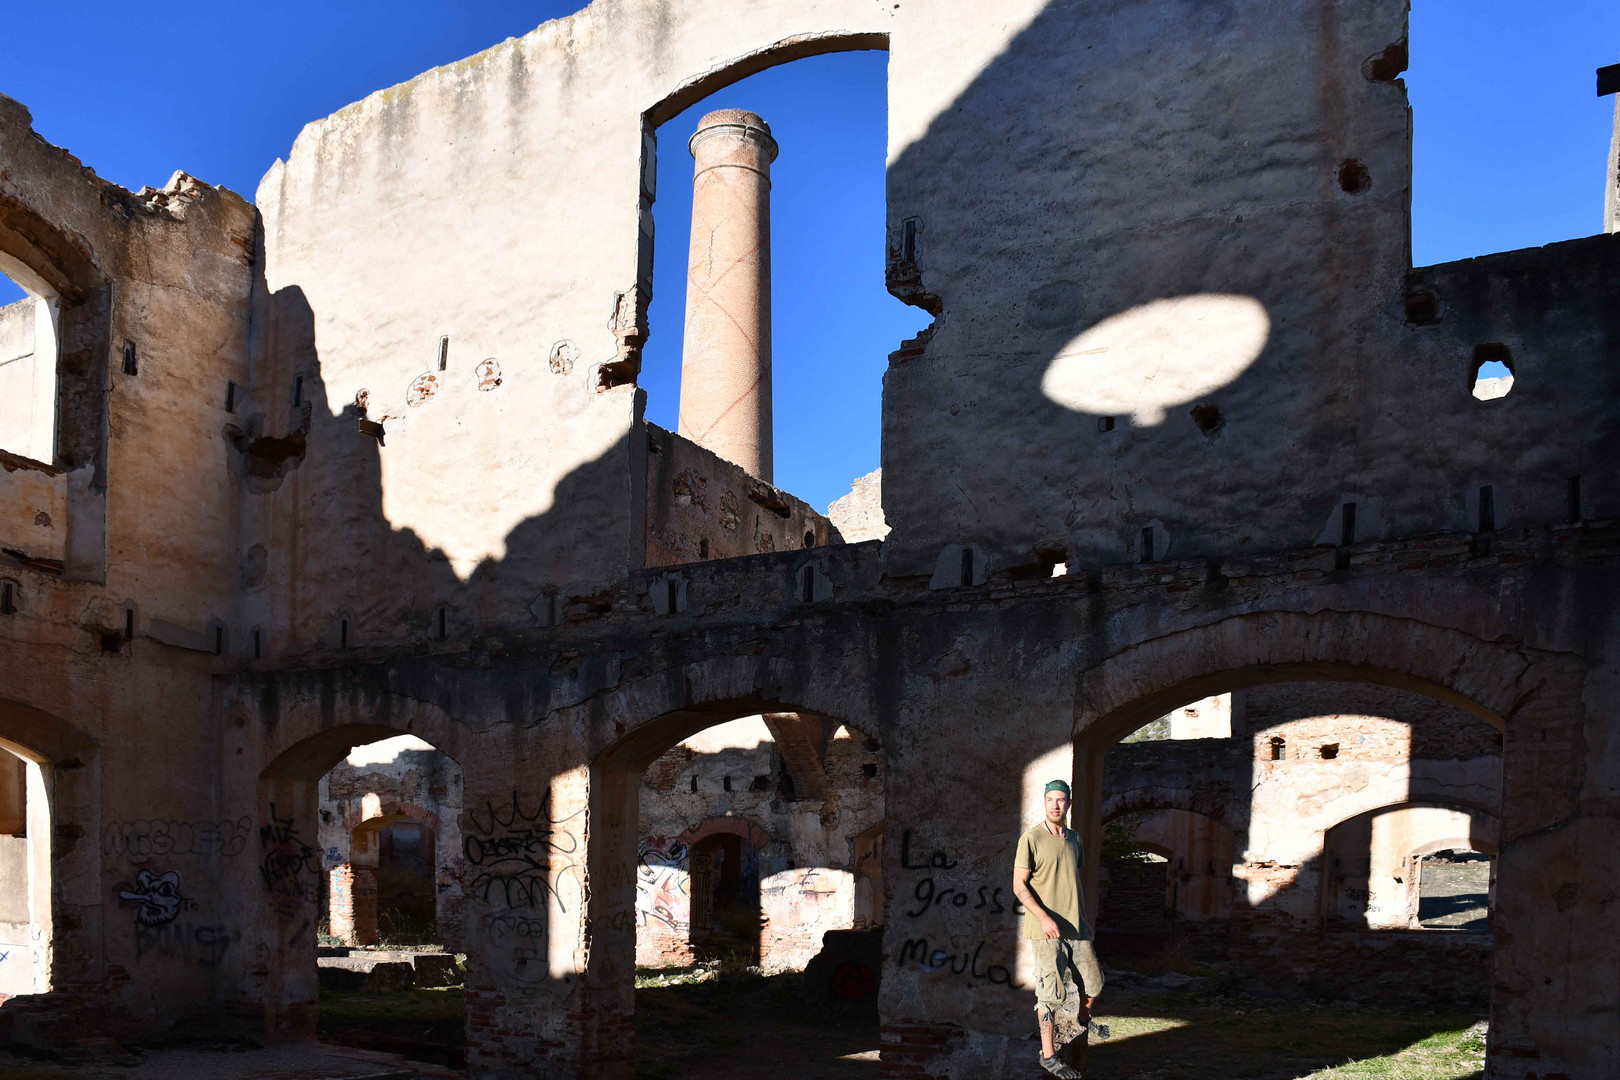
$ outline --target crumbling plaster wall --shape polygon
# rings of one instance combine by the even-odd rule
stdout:
[[[706,74],[793,36],[886,31],[893,17],[862,0],[826,0],[789,7],[735,3],[716,9],[605,0],[525,35],[372,96],[308,127],[260,185],[257,201],[265,221],[266,282],[251,405],[267,436],[284,437],[305,423],[288,405],[297,373],[303,371],[312,401],[305,451],[274,487],[250,502],[250,529],[269,557],[248,604],[281,649],[303,652],[327,644],[334,623],[347,614],[356,644],[390,644],[424,638],[437,605],[451,605],[458,627],[546,625],[548,589],[568,599],[596,595],[643,562],[643,455],[638,392],[623,380],[637,367],[650,289],[651,218],[636,209],[655,181],[642,115]],[[356,394],[368,390],[367,418],[383,426],[384,443],[357,433]],[[479,377],[477,365],[492,358],[501,368],[498,387]],[[438,369],[440,340],[449,338],[447,367]],[[430,399],[421,395],[424,374],[439,387]]]
[[[645,526],[646,538],[645,566],[653,567],[767,552],[811,549],[840,539],[830,521],[801,500],[753,477],[736,465],[678,435],[647,422],[643,433],[647,449]]]
[[[1029,1032],[1029,973],[1009,900],[1009,851],[1053,774],[1095,791],[1103,747],[1177,703],[1282,677],[1386,680],[1439,693],[1506,726],[1491,1076],[1615,1073],[1617,798],[1615,536],[1603,521],[1552,528],[1545,481],[1605,469],[1614,393],[1594,351],[1612,341],[1613,241],[1594,240],[1415,273],[1441,292],[1436,326],[1405,305],[1407,121],[1398,85],[1366,81],[1363,61],[1405,36],[1400,3],[1021,5],[713,2],[673,6],[602,0],[581,14],[378,95],[310,128],[261,189],[266,280],[254,301],[253,373],[227,441],[213,403],[250,277],[251,211],[229,194],[180,182],[160,197],[119,194],[31,135],[17,105],[0,100],[0,247],[12,242],[18,206],[74,240],[59,251],[102,314],[67,325],[64,358],[112,373],[73,408],[109,407],[108,442],[64,454],[68,515],[105,504],[106,558],[79,560],[70,537],[61,575],[19,562],[24,619],[0,620],[0,731],[50,758],[58,821],[56,966],[77,995],[119,1003],[152,1032],[201,1007],[270,1039],[313,1034],[317,778],[356,743],[413,730],[464,765],[469,831],[547,856],[468,872],[468,999],[473,1067],[552,1075],[629,1075],[637,823],[630,794],[656,753],[719,716],[782,708],[838,717],[881,738],[887,770],[885,1064],[959,1078],[989,1073]],[[758,62],[813,50],[840,44],[890,43],[890,249],[917,217],[918,265],[896,268],[896,287],[942,313],[932,337],[896,359],[885,386],[888,542],[753,556],[683,568],[685,607],[657,612],[642,557],[636,395],[588,374],[605,359],[632,366],[650,234],[642,126]],[[1136,382],[1110,389],[1114,430],[1040,392],[1050,358],[1108,316],[1184,294],[1254,297],[1270,324],[1262,357],[1223,388],[1181,387],[1159,426],[1128,423],[1143,405]],[[1513,317],[1579,394],[1451,406],[1479,335]],[[1007,570],[1037,545],[1063,549],[1071,574],[921,589],[943,543],[967,541]],[[274,657],[241,674],[193,647],[238,581]],[[153,933],[136,926],[141,872],[209,883]],[[1505,463],[1504,529],[1471,536],[1466,492]],[[105,597],[156,629],[115,657],[98,652]],[[1168,562],[1124,566],[1141,511],[1166,525]],[[1332,522],[1349,491],[1374,533],[1334,551]],[[248,490],[242,531],[189,527],[213,513],[232,523],[236,487],[196,463],[212,460]],[[403,402],[450,334],[449,372],[432,400]],[[125,337],[160,359],[158,379],[117,377]],[[828,576],[836,599],[798,602],[791,583],[809,561]],[[1101,806],[1077,805],[1076,823],[1096,850]],[[561,625],[544,626],[533,600],[559,588]],[[1207,395],[1209,436],[1175,427]],[[1358,195],[1338,186],[1350,157],[1372,182]],[[1254,317],[1253,304],[1216,301],[1205,315]],[[355,650],[325,652],[347,611]],[[449,607],[450,640],[431,645],[437,605]],[[1598,475],[1588,515],[1614,513]],[[105,562],[106,590],[77,579]]]
[[[1307,546],[1333,526],[1342,500],[1361,502],[1358,539],[1474,528],[1471,493],[1492,484],[1507,522],[1564,522],[1568,478],[1587,473],[1592,515],[1616,513],[1613,472],[1594,463],[1614,455],[1615,241],[1577,241],[1608,274],[1589,273],[1560,246],[1486,259],[1431,320],[1406,316],[1412,124],[1403,84],[1373,61],[1406,39],[1405,0],[1354,4],[1030,5],[1040,12],[981,68],[964,62],[984,49],[973,8],[908,7],[933,26],[929,48],[913,51],[899,29],[891,58],[891,160],[888,174],[891,276],[930,296],[942,314],[925,347],[896,354],[885,381],[884,466],[890,573],[928,574],[942,543],[978,543],[995,570],[1030,563],[1040,547],[1066,550],[1068,565],[1092,568],[1135,558],[1142,527],[1156,523],[1173,559]],[[1504,341],[1518,359],[1514,394],[1483,404],[1469,397],[1474,347]],[[915,264],[897,263],[897,232],[906,218],[921,222]],[[918,94],[910,72],[924,62],[930,71],[975,71]],[[1494,300],[1524,278],[1519,297],[1539,315],[1522,323]],[[1262,346],[1251,364],[1236,344],[1250,315]],[[1463,310],[1501,313],[1492,326],[1456,319]],[[1147,321],[1165,334],[1150,344],[1140,336]]]
[[[240,907],[213,886],[220,864],[251,857],[252,820],[220,812],[216,785],[218,747],[211,725],[214,674],[230,669],[232,658],[214,656],[215,628],[238,626],[239,490],[223,408],[227,380],[245,381],[255,214],[241,197],[177,173],[163,189],[132,193],[109,183],[34,132],[25,107],[0,96],[0,252],[7,275],[59,305],[58,438],[53,461],[0,460],[0,580],[11,584],[12,611],[0,615],[0,738],[38,758],[49,809],[49,892],[53,934],[47,957],[52,985],[95,998],[99,1023],[125,1038],[160,1030],[211,1002],[221,955],[240,946]],[[135,374],[125,373],[125,348],[133,348]],[[225,652],[237,650],[241,639],[227,632]],[[20,1011],[13,1031],[30,1030]]]

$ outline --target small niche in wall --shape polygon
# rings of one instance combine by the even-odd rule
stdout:
[[[1497,400],[1508,395],[1514,384],[1514,359],[1508,346],[1499,342],[1479,344],[1474,348],[1471,368],[1470,391],[1474,398],[1481,401]]]
[[[446,371],[448,364],[448,356],[450,340],[448,334],[440,337],[438,346],[437,361],[437,366],[439,371]]]
[[[1286,760],[1286,740],[1279,736],[1270,738],[1270,760],[1277,761]]]
[[[8,616],[16,613],[16,593],[14,583],[8,581],[0,583],[0,615]]]
[[[233,381],[228,381],[225,395],[224,408],[227,413],[234,414],[236,410],[237,384]]]
[[[1496,522],[1495,494],[1493,485],[1483,485],[1479,488],[1477,502],[1478,512],[1477,531],[1483,533],[1495,531]]]
[[[121,369],[123,374],[130,376],[138,376],[138,360],[136,343],[131,341],[125,343],[122,353],[122,362]]]
[[[1322,759],[1329,760],[1336,759],[1339,753],[1339,743],[1324,744],[1320,748],[1320,755]]]
[[[912,217],[903,220],[900,250],[900,262],[913,263],[917,261],[919,244],[920,218]]]

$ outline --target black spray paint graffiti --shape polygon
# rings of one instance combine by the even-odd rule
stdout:
[[[301,900],[312,899],[315,894],[315,885],[319,872],[319,853],[301,840],[293,818],[278,818],[274,802],[270,804],[270,824],[260,827],[259,836],[263,854],[260,870],[262,881],[266,890],[279,897]]]
[[[491,947],[488,955],[513,981],[528,985],[538,985],[549,978],[545,947],[547,930],[545,917],[506,912],[485,915],[481,921]]]
[[[958,865],[959,860],[950,858],[944,850],[933,850],[926,859],[912,862],[910,830],[904,830],[901,843],[901,864],[903,869],[930,871],[918,880],[913,891],[916,908],[903,913],[908,918],[917,919],[939,906],[984,912],[988,915],[1004,914],[1009,908],[1003,901],[1003,886],[942,885],[936,881],[935,871],[950,870]],[[983,938],[971,949],[958,954],[946,949],[929,950],[927,938],[917,937],[905,941],[898,955],[897,967],[914,962],[931,971],[949,970],[953,975],[982,980],[1017,989],[1011,970],[1000,964],[981,965],[981,955],[987,943]],[[1022,905],[1014,902],[1016,913],[1021,917],[1023,913]]]
[[[196,963],[205,968],[211,969],[218,966],[233,940],[229,931],[224,925],[205,925],[191,926],[176,924],[151,927],[136,925],[136,955],[138,960],[154,953],[167,958]]]
[[[942,970],[948,965],[952,974],[977,979],[983,979],[992,983],[1015,988],[1012,974],[1005,966],[993,964],[980,969],[980,955],[986,943],[981,940],[970,953],[964,951],[959,956],[946,950],[929,951],[927,938],[914,938],[906,941],[902,946],[897,963],[898,967],[914,961],[931,970]]]
[[[136,924],[146,927],[163,926],[173,922],[187,902],[181,893],[181,878],[178,870],[155,874],[150,870],[142,869],[138,873],[134,884],[123,886],[117,894],[121,903],[136,905]]]
[[[205,821],[145,820],[109,823],[104,830],[102,848],[103,855],[125,857],[138,864],[153,856],[216,854],[234,856],[244,851],[252,834],[251,818],[244,816],[235,821],[209,822]]]
[[[469,828],[463,842],[464,863],[475,870],[470,886],[487,904],[493,894],[499,896],[507,907],[544,907],[548,900],[555,900],[560,910],[567,911],[552,884],[551,873],[573,870],[572,855],[579,850],[579,838],[565,823],[583,815],[583,809],[561,819],[550,818],[549,795],[543,798],[532,814],[522,811],[519,795],[514,789],[509,806],[496,807],[492,801],[486,801],[486,811],[467,810]]]

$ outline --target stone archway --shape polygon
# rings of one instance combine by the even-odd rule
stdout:
[[[1576,941],[1575,929],[1551,930],[1546,925],[1545,868],[1568,858],[1573,826],[1581,818],[1585,663],[1575,656],[1526,649],[1508,642],[1488,641],[1449,627],[1361,611],[1319,611],[1314,613],[1268,612],[1241,615],[1122,647],[1080,675],[1075,700],[1074,776],[1079,791],[1100,792],[1103,752],[1123,735],[1184,701],[1278,681],[1362,682],[1402,689],[1452,705],[1504,731],[1502,832],[1495,913],[1494,985],[1560,986],[1564,980],[1551,939]],[[1545,1013],[1560,1006],[1533,993],[1495,994],[1491,1006],[1492,1041],[1534,1045]],[[1093,850],[1102,842],[1101,799],[1091,797],[1077,804],[1075,824]],[[1087,879],[1087,903],[1096,903],[1097,881],[1094,869]]]
[[[267,731],[257,786],[258,851],[252,879],[237,882],[242,894],[260,897],[259,939],[251,951],[260,958],[259,970],[229,972],[228,977],[243,980],[245,996],[262,1002],[264,1026],[260,1036],[271,1042],[307,1040],[315,1036],[319,990],[316,962],[319,886],[323,865],[318,843],[318,782],[355,747],[400,735],[415,735],[459,762],[468,748],[469,732],[461,722],[432,702],[374,687],[351,684],[329,693],[295,697],[285,706],[259,698],[259,721]],[[247,707],[245,697],[230,706],[239,713]]]

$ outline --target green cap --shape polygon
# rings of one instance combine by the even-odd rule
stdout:
[[[1072,798],[1070,787],[1066,782],[1060,779],[1056,779],[1049,782],[1045,787],[1044,793],[1049,793],[1053,791],[1060,791],[1067,797]]]

